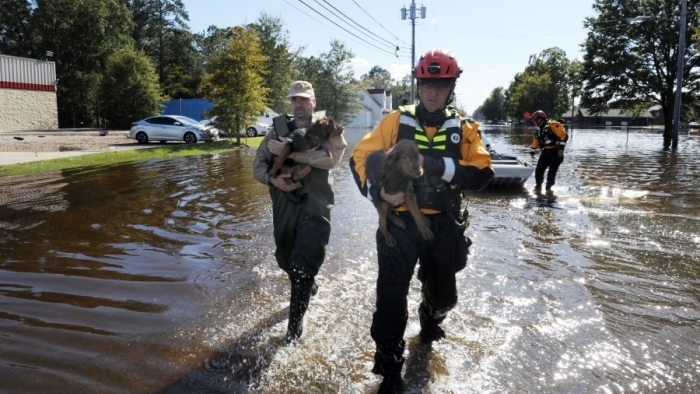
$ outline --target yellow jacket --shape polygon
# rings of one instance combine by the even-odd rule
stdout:
[[[452,185],[456,185],[464,190],[479,190],[486,186],[494,174],[489,153],[483,145],[479,133],[479,123],[461,122],[462,137],[460,149],[462,158],[456,163],[444,166],[455,169],[448,174],[444,169],[430,175],[436,175]],[[401,111],[393,111],[382,119],[378,126],[364,137],[356,146],[352,152],[350,162],[351,170],[362,194],[370,198],[375,198],[366,186],[365,160],[368,154],[375,151],[385,151],[392,147],[397,141]],[[424,131],[431,142],[438,129],[434,127],[425,126]],[[436,213],[433,211],[424,209],[424,213]],[[452,159],[442,158],[447,161]]]
[[[531,145],[531,154],[534,154],[537,148],[546,149],[552,149],[556,148],[564,150],[567,139],[567,134],[564,126],[560,122],[552,120],[548,120],[546,124],[542,128],[538,128],[537,132],[533,138],[533,141]],[[543,143],[539,143],[541,139]]]

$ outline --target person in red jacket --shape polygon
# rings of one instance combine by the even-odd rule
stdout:
[[[564,158],[564,150],[567,139],[567,134],[563,125],[555,120],[549,120],[545,112],[538,110],[533,113],[529,118],[538,127],[532,143],[530,153],[533,160],[538,147],[541,151],[535,172],[535,192],[539,194],[544,180],[544,173],[549,167],[545,187],[547,197],[551,200],[555,198],[551,188],[555,184],[555,180],[558,169]]]
[[[388,220],[388,231],[398,241],[395,246],[389,247],[381,231],[377,230],[378,277],[376,292],[376,305],[371,328],[371,335],[376,345],[373,372],[384,376],[379,393],[400,392],[403,385],[401,370],[405,360],[403,354],[405,349],[404,334],[408,321],[407,298],[411,279],[418,262],[417,277],[421,283],[422,300],[418,312],[421,327],[420,340],[428,343],[445,338],[445,332],[440,325],[457,302],[456,273],[466,266],[468,249],[471,241],[464,236],[467,218],[461,207],[463,190],[479,190],[486,186],[494,174],[489,153],[483,146],[479,133],[479,124],[461,118],[455,110],[449,107],[461,68],[451,52],[433,49],[421,56],[413,72],[418,82],[419,105],[403,105],[384,117],[375,129],[366,135],[354,148],[349,166],[361,193],[369,199],[381,199],[390,203],[396,208],[393,213],[404,221],[405,229]],[[388,194],[384,189],[368,182],[366,174],[366,158],[372,152],[385,151],[404,139],[415,141],[422,156],[423,176],[413,183],[419,207],[428,219],[434,236],[432,240],[424,240],[413,218],[404,205],[404,193]]]

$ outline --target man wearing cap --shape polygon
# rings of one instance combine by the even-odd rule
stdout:
[[[339,164],[347,144],[342,134],[330,138],[322,143],[318,148],[304,152],[291,152],[287,158],[299,163],[307,163],[313,170],[298,183],[288,182],[290,174],[282,174],[272,178],[268,174],[274,156],[279,155],[285,144],[289,143],[283,136],[298,128],[310,127],[316,102],[312,84],[306,81],[295,81],[290,86],[289,94],[292,116],[284,115],[273,124],[273,129],[267,134],[257,150],[253,165],[254,179],[268,186],[272,202],[274,235],[276,247],[275,256],[279,267],[286,272],[291,282],[290,311],[286,338],[288,342],[296,342],[302,336],[303,320],[311,296],[316,294],[317,286],[314,279],[323,263],[331,229],[330,212],[334,202],[334,195],[330,170]],[[284,192],[296,191],[307,196],[299,203],[293,203],[285,197]]]
[[[395,206],[393,214],[405,223],[401,228],[392,221],[387,221],[388,231],[397,241],[395,246],[389,248],[381,231],[376,232],[378,275],[376,293],[376,309],[373,315],[371,334],[375,344],[373,373],[384,376],[378,392],[387,393],[401,392],[403,384],[401,370],[404,363],[405,342],[403,338],[409,316],[407,299],[413,274],[418,263],[417,277],[421,284],[422,301],[417,312],[421,328],[419,338],[424,344],[443,339],[447,335],[441,326],[449,312],[457,303],[456,273],[465,267],[470,240],[464,236],[468,216],[461,206],[463,190],[478,190],[486,186],[494,174],[489,155],[479,136],[479,124],[461,118],[449,105],[461,70],[452,53],[442,50],[435,50],[424,53],[413,72],[418,81],[419,105],[402,106],[382,119],[377,127],[363,138],[354,148],[350,161],[350,167],[361,193],[369,199],[381,199]],[[423,174],[413,185],[419,207],[430,223],[433,239],[424,239],[412,216],[403,204],[404,193],[387,194],[381,186],[371,184],[366,177],[366,158],[371,152],[388,150],[400,140],[415,140],[421,154]]]

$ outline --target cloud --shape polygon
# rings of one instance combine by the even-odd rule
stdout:
[[[353,66],[357,68],[368,67],[370,66],[370,64],[367,60],[360,58],[354,57],[356,58],[351,59],[351,64],[352,62]]]
[[[391,64],[388,71],[389,71],[391,75],[394,80],[400,80],[406,75],[411,73],[411,68],[410,64],[406,63],[402,64]]]
[[[486,72],[488,74],[494,74],[498,72],[497,70],[493,69],[487,69]]]
[[[393,80],[401,80],[405,76],[411,73],[411,67],[409,63],[399,64],[393,63],[387,68],[390,73]],[[351,60],[356,76],[357,77],[368,72],[372,66],[367,60],[360,58],[355,57]],[[385,68],[381,66],[381,64],[380,67]]]

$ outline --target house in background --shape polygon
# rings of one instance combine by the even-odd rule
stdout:
[[[360,100],[362,107],[361,112],[348,124],[344,126],[347,128],[364,128],[370,130],[377,126],[382,118],[387,114],[392,111],[392,98],[391,91],[383,89],[363,89]]]
[[[575,107],[573,111],[573,123],[575,128],[596,128],[619,127],[647,127],[653,124],[659,124],[660,114],[660,106],[654,106],[643,112],[636,117],[629,111],[623,112],[619,110],[612,109],[604,113],[591,113],[588,109]],[[561,115],[567,126],[572,125],[572,118],[571,111]],[[662,117],[660,122],[663,123]]]

